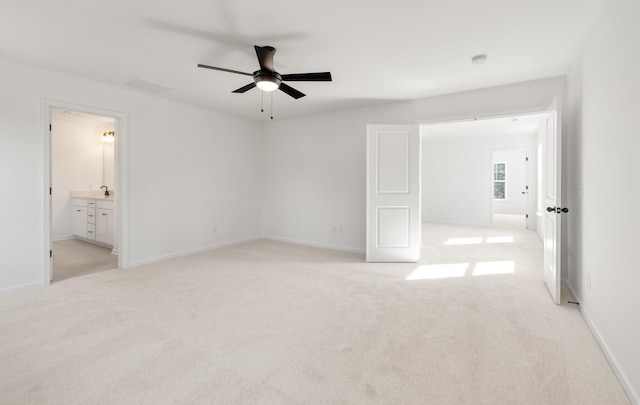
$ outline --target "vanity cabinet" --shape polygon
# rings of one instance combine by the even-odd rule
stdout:
[[[114,226],[113,205],[113,201],[97,201],[97,204],[95,220],[95,241],[111,246],[113,245],[113,230]]]
[[[95,235],[96,221],[95,222],[96,214],[96,201],[88,199],[87,202],[87,234],[86,238],[90,240],[94,240],[96,239]]]
[[[72,234],[79,237],[83,238],[87,238],[88,225],[87,218],[87,199],[72,199]]]
[[[72,233],[73,235],[89,241],[94,241],[104,245],[113,246],[113,228],[114,224],[113,211],[113,201],[104,201],[87,198],[72,198]]]

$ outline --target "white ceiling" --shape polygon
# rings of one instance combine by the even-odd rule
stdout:
[[[258,67],[253,45],[270,45],[276,47],[275,66],[280,73],[332,71],[332,83],[288,82],[308,96],[295,100],[279,91],[274,94],[275,118],[287,118],[399,100],[407,100],[562,75],[566,74],[583,38],[594,22],[604,0],[367,0],[327,0],[310,2],[289,0],[177,0],[3,0],[0,10],[0,57],[136,91],[144,91],[126,84],[140,78],[170,85],[173,89],[154,95],[257,120],[268,119],[268,114],[260,114],[261,91],[254,89],[244,94],[231,94],[232,90],[251,82],[251,77],[197,68],[198,62],[252,73]],[[470,57],[480,53],[488,54],[488,61],[481,65],[471,65]]]

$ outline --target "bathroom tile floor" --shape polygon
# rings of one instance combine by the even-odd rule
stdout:
[[[97,272],[117,268],[118,264],[118,256],[111,254],[111,249],[86,242],[76,239],[70,239],[53,242],[53,278],[52,282],[55,282],[70,278]]]

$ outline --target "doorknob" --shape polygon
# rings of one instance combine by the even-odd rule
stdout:
[[[570,209],[566,208],[562,208],[558,207],[559,208],[553,207],[548,207],[546,208],[547,212],[554,212],[559,214],[562,213],[568,213]]]

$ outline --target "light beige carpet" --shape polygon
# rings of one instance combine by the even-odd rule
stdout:
[[[263,240],[129,270],[113,270],[62,281],[47,288],[0,296],[0,404],[577,404],[625,404],[629,402],[575,306],[568,304],[554,306],[542,280],[542,247],[534,231],[424,225],[423,262],[416,264],[365,264],[360,255]]]

